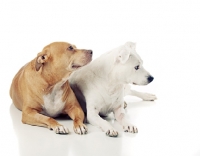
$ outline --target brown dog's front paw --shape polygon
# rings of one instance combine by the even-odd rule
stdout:
[[[65,127],[61,125],[57,125],[59,126],[55,126],[54,128],[50,128],[57,134],[69,134],[69,130]]]
[[[86,134],[88,131],[87,127],[85,127],[87,126],[83,124],[79,124],[75,126],[74,124],[74,132],[81,135]]]

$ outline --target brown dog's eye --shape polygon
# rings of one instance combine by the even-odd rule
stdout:
[[[68,50],[73,50],[73,48],[74,47],[70,46],[69,45]]]
[[[42,56],[43,61],[45,58],[45,56]]]

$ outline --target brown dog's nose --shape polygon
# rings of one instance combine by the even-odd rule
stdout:
[[[91,50],[87,50],[88,53],[92,55],[93,53],[93,51]]]

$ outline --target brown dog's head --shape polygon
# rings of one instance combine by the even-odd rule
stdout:
[[[69,43],[63,42],[56,42],[52,43],[43,48],[42,52],[38,53],[35,64],[35,70],[37,71],[41,71],[46,70],[49,72],[53,72],[57,74],[60,73],[66,74],[66,72],[71,72],[78,68],[83,66],[89,63],[92,59],[92,50],[78,49],[73,45]]]

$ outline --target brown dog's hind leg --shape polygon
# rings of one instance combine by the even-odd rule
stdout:
[[[68,134],[69,132],[69,130],[63,126],[58,123],[57,121],[50,117],[48,117],[44,115],[38,113],[38,111],[32,108],[25,108],[24,110],[23,108],[22,117],[22,121],[24,124],[28,124],[32,125],[45,127],[51,129],[49,130],[54,130],[55,133],[60,134]]]

